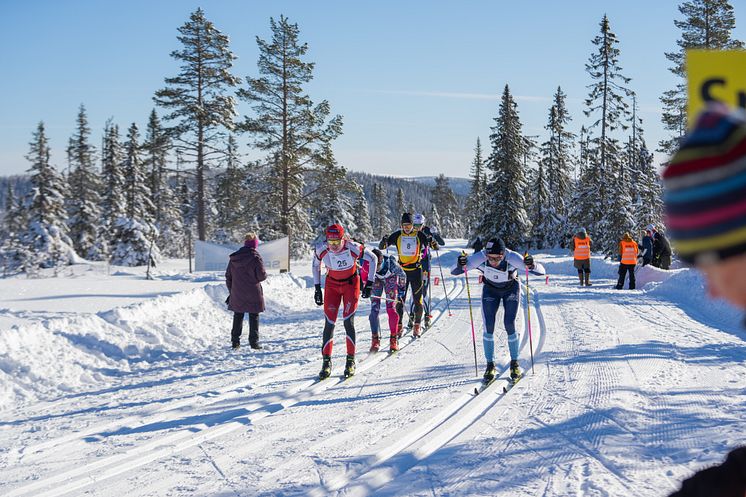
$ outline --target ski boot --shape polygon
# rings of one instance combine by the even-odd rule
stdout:
[[[519,364],[517,360],[511,360],[510,365],[510,377],[512,382],[514,383],[518,381],[522,376],[521,370]]]
[[[345,378],[349,378],[355,374],[355,359],[354,355],[347,355],[347,358],[345,367],[344,372],[343,374]]]
[[[234,350],[238,350],[240,348],[240,344],[239,342],[236,342],[232,343],[232,349]]]
[[[380,339],[378,335],[374,334],[372,337],[370,352],[378,352],[378,351],[380,347]]]
[[[322,368],[319,374],[319,380],[323,380],[327,378],[331,375],[331,356],[323,356],[323,361]]]
[[[415,319],[413,314],[410,314],[410,315],[407,327],[408,329],[412,329],[414,324],[414,319]]]
[[[430,315],[426,315],[424,318],[424,329],[426,330],[430,328],[431,321],[431,317]]]
[[[488,362],[487,367],[482,380],[485,385],[487,385],[493,382],[496,376],[496,368],[494,362]]]
[[[390,352],[395,352],[399,350],[398,340],[396,335],[391,335],[390,338]]]
[[[420,323],[414,323],[413,331],[412,333],[413,337],[417,338],[421,336],[421,327]]]
[[[588,288],[589,287],[593,285],[590,283],[590,273],[585,273],[585,284]]]

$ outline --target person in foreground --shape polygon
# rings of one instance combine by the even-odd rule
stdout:
[[[251,349],[263,349],[259,342],[259,314],[265,310],[265,306],[261,282],[266,280],[267,276],[261,255],[257,252],[258,242],[257,234],[250,232],[245,235],[244,247],[229,255],[229,263],[225,274],[229,295],[226,301],[229,310],[234,311],[232,334],[232,348],[237,350],[240,346],[240,340],[245,312],[249,314],[249,341]]]
[[[715,103],[710,105],[698,118],[694,127],[683,139],[681,146],[663,172],[664,202],[669,237],[678,256],[684,263],[694,266],[704,274],[710,296],[722,298],[746,310],[746,114],[742,111],[731,111],[722,104]],[[704,469],[684,481],[680,489],[669,497],[746,497],[746,447],[742,446],[731,451],[721,465]]]
[[[471,269],[477,269],[483,273],[482,311],[484,323],[483,346],[487,365],[483,380],[486,385],[495,379],[496,373],[494,358],[494,331],[497,311],[502,300],[504,308],[504,324],[508,337],[508,344],[510,356],[510,376],[513,381],[517,381],[522,375],[518,361],[519,338],[515,326],[520,297],[519,272],[527,269],[536,275],[544,275],[545,271],[542,265],[534,262],[532,256],[527,253],[524,257],[506,247],[502,239],[493,238],[487,242],[484,250],[468,257],[464,254],[458,257],[457,267],[450,272],[454,275],[459,275]]]
[[[331,376],[331,360],[333,344],[333,334],[341,303],[345,304],[342,309],[343,322],[346,333],[346,347],[347,353],[344,376],[349,377],[355,375],[355,365],[356,335],[354,325],[354,317],[361,292],[359,269],[361,259],[368,260],[369,267],[376,267],[377,261],[376,256],[362,245],[345,238],[343,227],[337,223],[326,228],[326,241],[316,247],[312,267],[315,289],[314,300],[318,306],[324,305],[325,322],[322,345],[322,367],[318,378],[322,380]],[[363,298],[370,298],[376,271],[368,271],[367,280],[362,290]],[[322,261],[328,270],[323,294],[321,287],[321,267]]]

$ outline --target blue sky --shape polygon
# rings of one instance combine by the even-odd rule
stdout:
[[[153,104],[152,96],[178,68],[169,53],[178,48],[177,30],[200,5],[219,30],[230,36],[232,50],[238,57],[233,72],[240,77],[257,75],[255,36],[270,39],[269,18],[284,15],[300,26],[302,40],[309,44],[308,60],[316,63],[315,78],[307,90],[314,101],[329,100],[333,111],[344,116],[344,134],[334,146],[338,161],[347,168],[381,174],[411,176],[439,174],[467,177],[477,136],[488,149],[488,137],[505,83],[516,97],[525,135],[543,135],[551,97],[559,84],[567,94],[575,131],[591,121],[581,113],[590,80],[584,70],[601,17],[606,13],[620,41],[620,62],[636,93],[648,144],[655,145],[665,134],[661,127],[659,96],[676,83],[663,52],[674,50],[679,34],[672,21],[679,18],[678,1],[482,1],[459,2],[449,1],[218,1],[162,0],[115,2],[84,0],[0,0],[0,175],[20,174],[29,168],[24,154],[38,121],[45,121],[52,146],[52,162],[62,169],[66,164],[64,148],[74,129],[78,106],[86,104],[94,144],[98,146],[105,121],[112,116],[122,129],[135,122],[143,128]],[[746,7],[733,1],[738,25],[734,37],[746,40]],[[238,110],[242,116],[251,110],[241,101]],[[246,156],[258,159],[259,155],[245,147]],[[248,137],[237,137],[244,146]]]

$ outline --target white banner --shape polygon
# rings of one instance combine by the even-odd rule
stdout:
[[[222,245],[203,241],[195,240],[195,271],[224,271],[227,267],[230,254],[240,249],[242,245]],[[264,263],[265,269],[270,270],[288,269],[288,249],[289,239],[286,237],[279,239],[259,244],[257,250],[262,257]]]

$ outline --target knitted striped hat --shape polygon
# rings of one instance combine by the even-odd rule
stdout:
[[[698,117],[695,127],[685,136],[679,149],[662,175],[665,189],[664,200],[669,235],[681,259],[691,264],[714,262],[746,252],[746,114],[740,111],[732,111],[721,104],[712,104]]]

